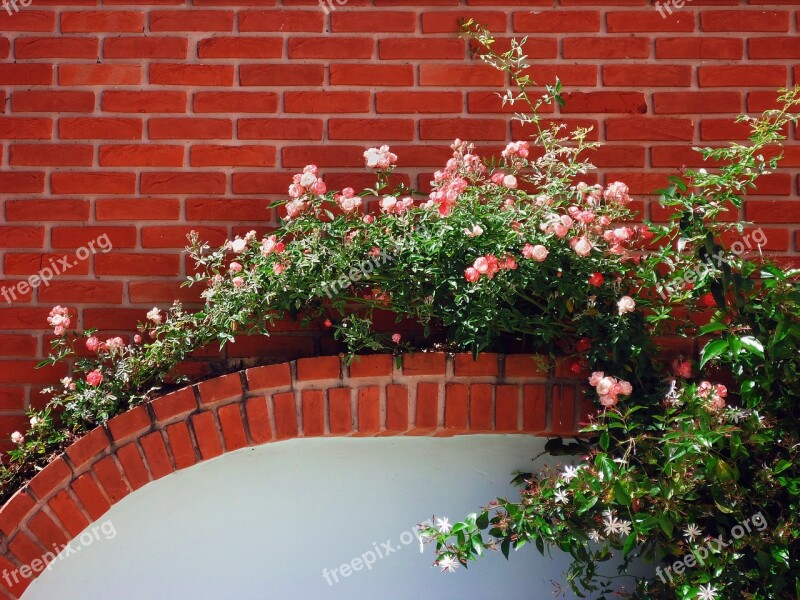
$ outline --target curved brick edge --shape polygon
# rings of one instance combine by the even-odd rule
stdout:
[[[405,356],[400,369],[390,355],[363,356],[348,367],[339,357],[319,357],[254,368],[208,380],[168,394],[118,416],[79,439],[21,489],[0,510],[0,598],[17,599],[43,568],[43,557],[55,547],[60,549],[127,495],[164,476],[240,448],[299,437],[421,435],[445,436],[492,432],[541,436],[572,434],[592,411],[591,402],[580,397],[581,381],[562,364],[542,373],[534,356],[483,354],[476,361],[468,354],[421,353]],[[3,576],[15,570],[19,581]],[[27,566],[30,578],[22,577]]]

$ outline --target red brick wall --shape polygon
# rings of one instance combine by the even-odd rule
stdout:
[[[496,150],[520,131],[511,126],[494,93],[504,85],[503,77],[468,58],[467,44],[453,35],[460,17],[472,16],[497,32],[531,36],[528,48],[540,84],[560,75],[568,93],[567,105],[558,116],[570,123],[590,123],[607,146],[594,157],[602,178],[625,180],[636,194],[647,194],[686,161],[699,164],[688,148],[699,143],[716,144],[743,134],[730,120],[742,110],[760,111],[771,104],[775,88],[796,82],[800,74],[797,1],[689,0],[665,19],[645,0],[429,0],[350,0],[327,14],[313,0],[197,0],[193,6],[179,0],[78,0],[61,6],[55,0],[36,0],[13,15],[0,8],[0,77],[2,161],[0,168],[0,286],[12,288],[50,263],[106,233],[114,250],[93,255],[44,287],[18,295],[9,305],[0,297],[0,434],[20,426],[20,411],[31,402],[42,402],[36,389],[64,375],[56,369],[34,371],[33,366],[46,351],[49,331],[44,320],[51,305],[61,303],[77,310],[80,326],[126,334],[149,307],[195,296],[178,286],[188,269],[181,253],[187,231],[194,228],[214,244],[256,225],[260,230],[275,223],[266,205],[285,191],[292,172],[309,162],[320,164],[331,188],[366,183],[361,154],[365,146],[388,142],[400,156],[402,174],[424,189],[430,173],[447,159],[449,142],[456,136],[476,141],[484,150]],[[800,213],[796,208],[800,146],[787,150],[786,170],[764,179],[741,215],[764,225],[770,250],[796,256]],[[233,345],[232,356],[303,355],[326,351],[325,340],[287,327],[281,339]],[[644,213],[655,218],[664,217],[642,196]]]
[[[0,508],[0,530],[8,543],[0,543],[0,569],[11,571],[34,564],[54,545],[66,544],[113,505],[150,482],[236,449],[295,438],[342,436],[362,437],[412,435],[448,436],[472,433],[551,435],[573,433],[592,403],[580,402],[574,379],[546,379],[530,356],[484,354],[476,361],[464,354],[448,357],[438,353],[406,357],[402,368],[395,367],[391,355],[368,356],[348,367],[337,357],[320,357],[255,368],[212,379],[158,398],[149,405],[136,407],[87,434],[36,476],[29,485]],[[29,578],[0,580],[0,599],[18,598],[40,571],[41,567]]]

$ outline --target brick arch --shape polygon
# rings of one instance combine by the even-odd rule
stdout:
[[[348,366],[340,357],[318,357],[253,368],[207,380],[170,393],[120,415],[82,437],[32,479],[0,509],[0,531],[3,535],[0,557],[0,574],[29,567],[31,577],[0,579],[0,598],[18,598],[41,571],[36,562],[55,546],[61,548],[123,498],[155,480],[198,463],[241,448],[301,437],[417,435],[446,436],[489,432],[543,436],[575,433],[581,416],[591,411],[591,403],[579,397],[580,382],[562,365],[543,371],[533,356],[484,354],[475,360],[468,354],[421,353],[406,356],[401,367],[388,355],[363,356]]]

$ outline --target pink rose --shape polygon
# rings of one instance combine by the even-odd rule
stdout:
[[[17,444],[21,444],[23,443],[25,439],[23,435],[18,431],[16,431],[11,434],[11,439],[12,443]]]
[[[294,183],[289,186],[288,194],[291,198],[296,199],[300,198],[304,193],[305,191],[303,187],[297,183]]]
[[[629,296],[624,296],[617,302],[619,316],[634,311],[636,307],[635,301]]]
[[[614,378],[606,376],[601,379],[596,385],[596,390],[599,395],[602,396],[608,395],[611,391],[616,382]]]
[[[480,278],[480,274],[474,267],[470,267],[465,270],[465,277],[468,282],[472,283],[478,281]]]
[[[518,183],[516,177],[512,175],[508,175],[503,178],[503,186],[510,189],[517,189]]]
[[[86,377],[86,382],[90,385],[95,387],[99,385],[103,381],[103,377],[100,371],[94,370],[88,373]]]
[[[589,382],[591,386],[597,386],[598,384],[605,376],[604,372],[593,372],[589,379]]]
[[[479,257],[473,262],[473,267],[478,273],[483,274],[487,274],[489,271],[489,263],[485,257]]]
[[[398,333],[394,333],[396,334],[393,334],[391,339],[395,344],[399,344],[401,341],[401,335]]]
[[[229,267],[229,271],[232,273],[236,273],[241,272],[243,268],[241,264],[235,261],[230,263]]]
[[[233,278],[232,282],[236,288],[241,288],[244,284],[244,280],[242,277],[236,276],[238,277]]]
[[[99,349],[100,343],[98,337],[92,336],[86,340],[85,344],[87,349],[91,352],[95,352]]]
[[[585,257],[590,255],[592,249],[592,245],[586,237],[582,236],[583,237],[571,239],[571,244],[574,251],[580,256]]]
[[[311,187],[312,192],[317,195],[323,195],[327,192],[327,187],[322,179],[317,179]]]
[[[608,395],[599,397],[600,404],[606,408],[610,408],[614,406],[618,403],[618,398],[614,396],[606,396]]]
[[[134,337],[134,343],[137,344],[141,344],[142,342],[142,336],[138,334],[137,333]]]

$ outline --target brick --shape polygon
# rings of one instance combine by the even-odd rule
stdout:
[[[272,113],[277,112],[278,104],[278,95],[273,92],[196,92],[193,99],[193,108],[195,113]],[[241,138],[241,123],[246,119],[239,119],[240,136]]]
[[[653,94],[653,108],[655,114],[682,114],[715,113],[739,113],[742,109],[742,96],[740,92],[683,92],[657,92]]]
[[[409,427],[409,418],[408,389],[405,385],[391,384],[386,387],[387,406],[386,407],[386,428],[387,432],[392,432],[399,433],[407,431]]]
[[[222,445],[216,421],[212,412],[203,412],[191,416],[192,429],[193,429],[202,460],[207,460],[219,456],[223,453]]]
[[[388,140],[397,140],[410,141],[414,139],[415,129],[415,121],[408,119],[392,119],[382,118],[378,119],[356,118],[330,118],[328,122],[328,139],[333,140],[373,140],[382,142]],[[316,137],[307,137],[303,139],[316,139],[322,135],[321,120],[320,122],[319,132]],[[435,126],[427,131],[440,131]],[[241,135],[241,120],[240,122],[240,137]],[[455,139],[451,137],[447,139]]]
[[[268,403],[264,397],[254,397],[245,401],[245,410],[251,439],[254,444],[262,444],[268,442],[272,439],[271,426]]]
[[[403,355],[403,363],[402,368],[404,376],[421,376],[444,375],[446,366],[446,355],[440,352],[430,353],[419,352],[417,353],[407,354]]]
[[[599,91],[597,92],[575,92],[563,94],[565,105],[561,111],[568,113],[647,113],[647,104],[643,94],[639,92],[621,92]]]
[[[144,406],[137,406],[109,420],[107,426],[112,438],[115,442],[129,438],[140,434],[150,428],[152,424],[150,416]]]
[[[127,480],[134,491],[142,487],[150,482],[150,476],[140,453],[138,446],[134,443],[130,443],[117,450],[117,456]]]
[[[270,365],[248,369],[246,373],[249,391],[258,391],[273,388],[290,386],[292,382],[289,363],[281,363],[283,364]]]
[[[695,15],[693,11],[677,11],[665,18],[658,10],[636,11],[623,11],[608,12],[606,16],[607,33],[626,33],[641,32],[645,33],[662,32],[691,32],[695,30]]]
[[[224,194],[226,189],[226,177],[224,173],[214,172],[194,172],[147,172],[141,174],[141,193],[149,194]]]
[[[144,13],[136,11],[74,11],[61,13],[61,31],[65,33],[104,32],[117,32],[140,33],[144,30]]]
[[[96,458],[104,455],[109,452],[110,440],[104,427],[97,427],[72,444],[65,450],[73,467],[77,469],[83,465],[92,461]]]
[[[580,32],[599,32],[601,25],[600,12],[596,10],[583,10],[577,11],[560,9],[546,12],[513,12],[513,26],[515,32],[526,33]]]
[[[330,429],[330,435],[350,435],[353,431],[352,405],[351,402],[351,392],[350,388],[330,388],[328,391],[328,406]]]
[[[497,87],[503,85],[505,78],[504,73],[489,66],[481,65],[461,65],[457,64],[445,65],[423,64],[419,66],[420,86],[459,87]]]
[[[83,514],[80,509],[67,490],[62,490],[51,499],[48,505],[70,537],[75,539],[90,523]]]
[[[459,92],[386,92],[376,93],[376,106],[378,114],[405,113],[444,113],[448,112],[459,113],[463,110],[463,95]]]
[[[414,71],[412,65],[387,65],[383,64],[371,65],[347,64],[331,64],[329,68],[331,85],[356,86],[412,86],[414,82]]]
[[[380,399],[379,388],[375,386],[360,387],[357,392],[358,430],[359,435],[366,435],[378,433],[380,430]]]
[[[59,136],[63,139],[141,139],[143,128],[142,119],[118,118],[59,118]],[[0,131],[2,128],[2,121],[0,121]]]
[[[694,124],[688,119],[643,117],[627,117],[623,118],[611,118],[606,123],[606,137],[609,141],[624,140],[646,140],[691,141],[694,137]]]
[[[360,11],[341,11],[331,13],[331,29],[333,33],[376,33],[381,32],[410,33],[416,31],[416,14],[412,12]]]
[[[160,423],[166,422],[176,417],[185,415],[197,409],[198,407],[193,388],[188,387],[156,398],[150,404],[155,414],[156,420]]]
[[[384,354],[358,356],[349,367],[349,376],[352,378],[375,377],[388,377],[392,375],[393,369],[393,360],[392,356]]]
[[[491,353],[480,353],[476,359],[470,354],[460,353],[455,355],[454,364],[454,372],[455,376],[497,376],[499,371],[498,366],[498,355]]]
[[[276,434],[278,440],[294,438],[298,436],[298,424],[294,393],[281,393],[273,395],[273,401],[275,414]]]
[[[197,46],[198,57],[202,59],[235,58],[260,59],[278,59],[282,57],[283,49],[283,40],[279,38],[247,37],[242,36],[232,37],[215,36],[198,41]],[[241,68],[255,66],[253,65],[241,65]],[[302,68],[304,65],[295,65]]]
[[[34,541],[27,533],[20,531],[8,542],[8,550],[20,563],[30,565],[34,561],[41,558],[45,552],[41,545]]]
[[[235,398],[239,398],[243,395],[242,385],[239,373],[232,373],[202,382],[197,385],[202,405],[207,406]]]
[[[4,139],[49,139],[52,134],[52,120],[43,118],[0,117],[0,136]]]
[[[254,166],[264,167],[275,166],[276,156],[276,149],[271,146],[244,145],[240,146],[197,145],[190,148],[190,163],[193,167],[200,166]]]
[[[102,98],[102,111],[107,112],[138,113],[185,113],[187,105],[187,96],[185,92],[175,91],[160,91],[156,92],[146,91],[104,91]]]
[[[97,59],[99,55],[99,40],[95,38],[26,36],[15,38],[14,43],[14,56],[19,59],[58,58],[93,59]]]
[[[378,53],[381,60],[445,60],[450,59],[459,60],[464,58],[466,54],[466,43],[460,40],[452,39],[439,39],[405,36],[397,39],[379,39]]]
[[[164,439],[160,430],[141,437],[140,442],[149,471],[154,481],[172,473],[173,469]]]
[[[100,145],[99,150],[99,165],[104,167],[115,166],[170,166],[179,167],[183,165],[184,147],[175,145],[141,144],[116,144],[112,145]]]
[[[324,25],[324,13],[320,10],[307,11],[295,10],[241,10],[238,15],[239,23],[239,31],[244,32],[313,32],[322,33]]]
[[[341,376],[341,363],[339,357],[317,357],[315,358],[308,358],[298,359],[297,364],[297,381],[310,381],[332,379],[339,379]]]
[[[523,431],[527,433],[535,433],[540,434],[545,431],[547,420],[546,389],[544,385],[540,384],[529,384],[523,386]]]
[[[9,159],[9,164],[17,166],[92,166],[94,150],[91,145],[66,144],[15,144],[10,146]]]
[[[21,171],[0,173],[0,192],[11,193],[39,193],[44,191],[44,174],[39,172]],[[29,232],[33,233],[31,229],[15,228],[12,230],[18,234],[22,234],[22,238],[30,239]],[[4,239],[3,244],[15,244],[14,238],[10,237],[11,231],[6,232],[10,235]]]
[[[583,59],[587,58],[618,59],[647,58],[650,54],[650,40],[645,38],[608,38],[601,44],[597,44],[597,38],[567,38],[563,40],[563,56],[567,59]]]
[[[124,478],[113,456],[109,456],[96,463],[93,467],[94,473],[101,487],[105,492],[112,504],[115,504],[129,494],[131,490]]]
[[[177,469],[187,468],[196,464],[197,460],[195,448],[190,432],[185,422],[178,422],[167,427],[166,431],[171,452],[175,465]]]
[[[0,64],[0,85],[52,85],[53,79],[53,65],[38,63],[25,64],[19,63],[17,64]]]
[[[36,495],[39,499],[44,499],[52,493],[56,489],[68,481],[73,472],[63,459],[59,457],[52,461],[42,470],[37,473],[29,483],[29,487]]]
[[[717,38],[705,36],[701,37],[664,37],[655,40],[656,59],[712,59],[739,60],[743,58],[744,44],[743,40],[734,38]]]
[[[40,11],[27,9],[10,15],[7,11],[0,13],[0,31],[9,32],[15,31],[28,32],[55,32],[55,13],[50,11]]]
[[[325,392],[320,390],[304,390],[302,393],[302,410],[303,432],[304,436],[308,437],[313,436],[321,436],[325,434]]]
[[[155,63],[150,65],[149,74],[149,80],[152,85],[200,86],[231,86],[233,82],[233,67],[229,65],[214,65],[171,63]]]
[[[771,66],[761,65],[719,65],[717,66],[698,66],[698,79],[700,87],[777,87],[786,85],[787,79],[787,67],[775,65]]]
[[[241,412],[240,404],[237,402],[219,408],[217,412],[222,432],[222,436],[225,444],[226,451],[232,451],[246,447],[248,443]]]
[[[284,108],[287,113],[364,113],[369,111],[370,97],[370,92],[337,92],[297,91],[284,93]]]
[[[752,38],[748,40],[748,54],[750,59],[776,59],[783,60],[793,58],[800,58],[800,40],[796,37],[769,37],[767,38]]]
[[[371,38],[361,37],[338,37],[307,37],[289,38],[288,43],[288,58],[292,60],[309,59],[368,59],[372,58],[374,42]]]
[[[149,29],[153,32],[221,31],[233,31],[233,11],[213,10],[205,10],[194,8],[190,10],[154,10],[149,13]]]
[[[69,540],[65,531],[46,513],[42,509],[33,515],[27,524],[29,530],[36,536],[43,547],[48,549],[56,546],[60,547],[66,545]]]
[[[148,131],[150,139],[231,139],[233,129],[231,120],[227,119],[195,118],[151,118],[148,123]]]
[[[468,386],[464,384],[448,383],[445,388],[445,429],[454,429],[462,432],[467,430],[468,420]]]
[[[495,392],[496,396],[495,401],[495,430],[499,432],[514,432],[519,431],[519,402],[520,390],[518,386],[514,385],[497,385]]]
[[[97,520],[110,509],[110,504],[96,481],[90,472],[82,475],[72,482],[71,487],[78,499],[82,507],[93,521]]]
[[[137,85],[142,83],[142,74],[141,65],[135,64],[70,64],[60,63],[58,73],[58,83],[62,86],[114,85]]]
[[[575,433],[575,388],[571,386],[554,386],[552,390],[552,420],[550,428],[552,432],[562,434]]]
[[[133,58],[150,59],[185,59],[188,55],[188,40],[183,38],[159,36],[155,37],[108,37],[103,40],[103,56],[107,59],[129,59]]]
[[[89,216],[89,202],[85,200],[46,200],[35,198],[27,198],[18,200],[6,200],[4,204],[7,222],[18,221],[39,221],[42,214],[58,214],[61,221],[86,221]]]
[[[0,509],[0,530],[7,538],[17,528],[36,507],[36,503],[26,490],[22,489],[13,494]]]
[[[716,11],[708,10],[700,13],[702,32],[747,32],[752,31],[789,32],[789,19],[790,13],[785,11],[733,10]]]
[[[687,87],[691,84],[692,76],[692,67],[688,65],[675,65],[662,64],[658,65],[604,65],[602,73],[604,86],[622,86],[639,87],[643,86],[658,87]]]
[[[438,411],[440,387],[438,383],[422,382],[417,385],[417,396],[415,422],[416,430],[426,431],[428,432],[436,429],[439,421]]]

